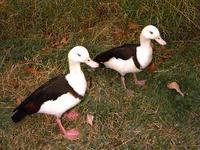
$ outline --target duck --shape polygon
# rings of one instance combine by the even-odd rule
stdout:
[[[166,41],[162,39],[159,31],[158,28],[152,25],[146,25],[142,30],[140,36],[140,44],[125,44],[118,47],[115,47],[99,54],[93,60],[100,64],[100,66],[104,66],[113,70],[117,71],[121,76],[121,82],[122,86],[126,89],[125,78],[124,76],[128,73],[133,73],[133,75],[134,83],[139,86],[144,86],[146,82],[146,80],[139,80],[136,75],[136,73],[140,72],[146,68],[151,64],[152,59],[153,49],[151,45],[151,40],[154,40],[161,45],[166,45]]]
[[[86,91],[87,85],[86,79],[83,72],[82,72],[80,64],[84,63],[93,68],[97,68],[99,64],[91,59],[87,49],[82,46],[76,46],[70,50],[68,54],[69,69],[69,73],[65,75],[61,74],[51,79],[42,85],[38,88],[31,94],[18,106],[12,111],[15,112],[11,118],[14,123],[16,123],[20,121],[27,116],[37,113],[47,114],[55,116],[57,125],[60,129],[61,133],[67,138],[67,133],[65,129],[62,124],[61,119],[62,114],[69,110],[81,102],[83,99]]]

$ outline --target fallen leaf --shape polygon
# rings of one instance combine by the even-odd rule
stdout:
[[[48,51],[51,50],[47,47],[45,47],[40,50],[44,51]]]
[[[93,124],[94,116],[90,114],[87,114],[86,122],[91,126],[93,126]]]
[[[147,71],[152,73],[158,70],[158,69],[154,63],[153,63],[146,68]]]
[[[73,121],[77,120],[80,115],[78,112],[74,111],[71,111],[66,113],[65,112],[64,117],[71,121]]]
[[[18,97],[15,101],[17,105],[17,106],[21,104],[21,101]]]
[[[64,45],[68,43],[68,38],[69,37],[65,36],[60,40],[62,41],[57,41],[51,44],[51,47],[56,48],[63,48]]]
[[[179,87],[178,83],[174,82],[172,82],[167,85],[168,89],[175,89],[180,95],[184,97],[184,93],[180,90],[180,85]]]
[[[128,24],[128,28],[133,30],[140,29],[140,25],[136,23],[130,22]]]
[[[35,67],[29,67],[25,68],[25,70],[26,72],[31,74],[35,76],[36,76],[40,73],[39,72]]]
[[[60,45],[62,44],[58,45],[55,47],[59,49],[63,48],[64,45]]]
[[[75,129],[69,129],[71,130],[66,130],[66,134],[65,137],[70,140],[74,140],[78,139],[78,138],[80,134],[79,130]]]
[[[161,64],[168,60],[169,59],[174,55],[174,52],[170,51],[166,52],[165,52],[163,56],[159,56],[158,63]]]
[[[114,39],[117,40],[122,39],[124,36],[124,31],[120,30],[119,31],[115,31],[113,34]]]
[[[68,37],[66,36],[64,36],[60,42],[62,44],[67,44],[68,42]]]
[[[19,86],[19,82],[18,84],[17,80],[13,79],[12,81],[11,79],[11,84],[14,88],[18,88]]]
[[[58,45],[59,47],[60,42],[56,41],[58,42],[52,43],[51,47],[56,48]]]

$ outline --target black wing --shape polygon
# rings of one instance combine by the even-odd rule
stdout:
[[[69,84],[65,78],[65,76],[64,75],[60,75],[54,78],[53,78],[41,86],[37,89],[28,97],[17,107],[12,111],[20,110],[27,113],[28,114],[32,114],[38,112],[42,104],[46,101],[51,100],[55,100],[60,96],[68,92],[69,92],[75,96],[76,97],[82,98],[83,97],[76,92],[74,90]]]
[[[140,45],[138,44],[124,44],[124,45],[114,48],[113,48],[98,55],[94,58],[94,62],[95,61],[99,63],[103,63],[114,57],[116,58],[120,58],[124,60],[126,60],[132,57],[135,59],[136,57],[136,48]]]

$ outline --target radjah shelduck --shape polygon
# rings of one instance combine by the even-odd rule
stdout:
[[[53,115],[56,117],[56,121],[61,131],[64,135],[66,138],[66,131],[62,124],[60,119],[63,113],[77,105],[79,103],[80,103],[84,96],[86,91],[87,83],[84,74],[81,69],[80,63],[84,63],[88,65],[93,68],[94,68],[98,67],[98,63],[94,62],[90,57],[88,52],[87,49],[81,46],[77,46],[70,50],[68,54],[69,68],[69,74],[65,75],[60,75],[54,78],[53,78],[41,86],[37,89],[29,96],[18,106],[14,109],[15,114],[12,117],[13,122],[17,123],[18,122],[28,115],[30,115],[36,113],[43,113]]]
[[[149,25],[145,27],[144,27],[140,35],[140,44],[125,44],[121,46],[113,48],[98,55],[93,60],[101,64],[102,64],[108,68],[112,69],[118,72],[121,76],[121,82],[124,88],[126,88],[125,80],[124,76],[128,73],[133,73],[134,81],[137,85],[141,86],[145,85],[146,80],[138,80],[136,74],[136,73],[141,71],[147,67],[151,63],[152,59],[153,50],[151,46],[151,40],[155,40],[156,41],[161,45],[166,45],[166,42],[161,38],[159,30],[154,26],[153,25]]]

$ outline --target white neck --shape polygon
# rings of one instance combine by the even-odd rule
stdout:
[[[152,59],[152,53],[153,53],[151,45],[151,40],[146,38],[141,34],[140,37],[140,45],[137,49],[137,58],[142,68],[146,68],[150,63]]]
[[[141,34],[140,37],[140,46],[143,47],[151,47],[151,40],[146,38]]]
[[[86,90],[87,84],[84,74],[81,69],[80,64],[79,62],[75,62],[71,60],[69,60],[69,69],[70,73],[66,75],[66,78],[71,87],[78,93],[83,96],[84,96]]]
[[[75,62],[71,60],[69,60],[69,68],[70,74],[74,74],[75,75],[81,73],[83,73],[81,69],[80,64],[79,62]]]

